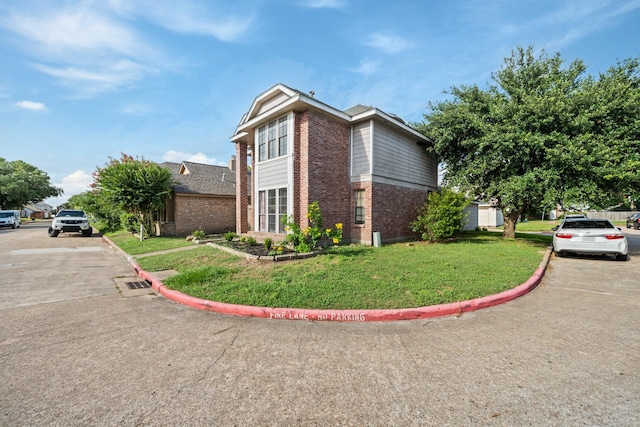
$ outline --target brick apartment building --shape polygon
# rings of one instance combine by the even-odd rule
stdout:
[[[255,98],[249,110],[242,118],[231,140],[236,146],[236,233],[252,235],[259,239],[269,236],[281,241],[284,233],[281,217],[292,214],[302,228],[308,225],[306,215],[309,204],[317,200],[321,209],[325,226],[343,223],[343,241],[372,244],[374,232],[379,232],[383,243],[416,237],[409,227],[429,192],[437,190],[437,160],[426,153],[427,139],[400,119],[376,108],[358,105],[343,112],[315,99],[313,93],[305,94],[279,83]]]

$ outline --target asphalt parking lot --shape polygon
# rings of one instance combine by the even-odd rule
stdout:
[[[509,303],[455,317],[382,323],[334,323],[245,318],[193,310],[146,291],[130,297],[118,291],[113,278],[132,275],[129,264],[98,237],[85,238],[66,235],[53,239],[46,236],[46,224],[35,223],[16,230],[0,230],[0,425],[219,425],[223,426],[266,425],[414,426],[435,425],[640,425],[640,231],[626,230],[632,247],[630,262],[588,257],[553,258],[540,286],[527,295]]]

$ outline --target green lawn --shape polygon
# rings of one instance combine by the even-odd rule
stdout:
[[[421,242],[387,245],[377,248],[366,246],[342,246],[329,249],[326,254],[309,259],[286,262],[250,262],[244,259],[207,246],[188,251],[147,257],[138,261],[141,267],[149,272],[173,268],[181,273],[163,281],[167,286],[196,297],[228,303],[273,307],[330,309],[371,309],[415,307],[460,301],[488,295],[512,288],[526,281],[537,268],[550,241],[550,236],[520,234],[517,240],[501,240],[498,233],[467,233],[450,243],[430,244]]]
[[[123,250],[130,255],[137,255],[188,246],[193,246],[194,242],[190,242],[183,238],[157,237],[150,238],[140,241],[139,236],[122,230],[119,231],[106,233],[104,234]]]

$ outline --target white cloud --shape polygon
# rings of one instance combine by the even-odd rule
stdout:
[[[350,71],[361,74],[367,76],[375,74],[379,66],[379,62],[375,61],[368,61],[364,60],[366,61],[361,61],[358,67],[350,70]]]
[[[199,152],[195,154],[175,151],[174,150],[170,150],[163,155],[163,161],[179,163],[183,161],[188,161],[196,163],[208,164],[213,165],[221,165],[221,163],[214,158],[210,158],[203,153]]]
[[[382,33],[374,33],[370,35],[366,44],[377,49],[379,49],[386,53],[393,54],[399,53],[405,50],[412,48],[415,44],[399,36]]]
[[[16,103],[14,104],[17,106],[28,110],[37,111],[44,111],[47,109],[44,103],[36,102],[27,100],[23,100]]]
[[[67,198],[74,194],[78,194],[85,191],[89,189],[89,186],[93,183],[93,179],[91,175],[82,170],[77,170],[70,175],[63,177],[61,184],[53,184],[64,189],[64,193]]]
[[[310,8],[330,8],[339,9],[345,7],[347,4],[346,0],[311,0],[303,4]]]
[[[254,19],[252,12],[244,10],[242,14],[225,13],[220,10],[212,10],[212,4],[207,2],[205,7],[201,3],[182,1],[178,7],[172,2],[143,1],[133,2],[125,2],[118,0],[112,0],[107,3],[112,11],[127,17],[137,17],[151,20],[156,25],[176,32],[209,36],[225,41],[232,41],[237,39],[249,30]]]
[[[54,77],[64,85],[71,87],[77,92],[84,95],[91,95],[125,86],[142,78],[151,71],[151,67],[145,67],[143,63],[153,63],[155,68],[161,68],[163,60],[158,52],[124,22],[120,21],[104,11],[91,7],[92,3],[81,3],[72,7],[41,8],[38,12],[10,12],[4,18],[0,18],[0,25],[22,37],[21,42],[26,52],[35,59],[32,65],[36,70]]]

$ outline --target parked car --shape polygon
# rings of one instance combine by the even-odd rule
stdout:
[[[628,260],[628,243],[625,236],[620,229],[614,226],[609,220],[603,219],[586,219],[575,218],[563,221],[560,226],[556,227],[553,239],[553,247],[556,254],[560,256],[570,253],[584,255],[614,255],[617,260],[624,261]]]
[[[640,229],[640,213],[637,213],[628,217],[627,218],[626,223],[626,227],[629,228],[633,227],[633,228],[637,230]]]
[[[577,219],[588,218],[583,214],[566,214],[564,218],[565,220],[569,219]]]
[[[12,229],[19,228],[21,225],[20,211],[16,210],[0,210],[0,227],[11,227]]]
[[[62,210],[53,217],[51,226],[48,231],[49,237],[57,237],[60,232],[78,232],[82,233],[82,236],[89,237],[91,236],[93,230],[84,211],[80,210]]]

